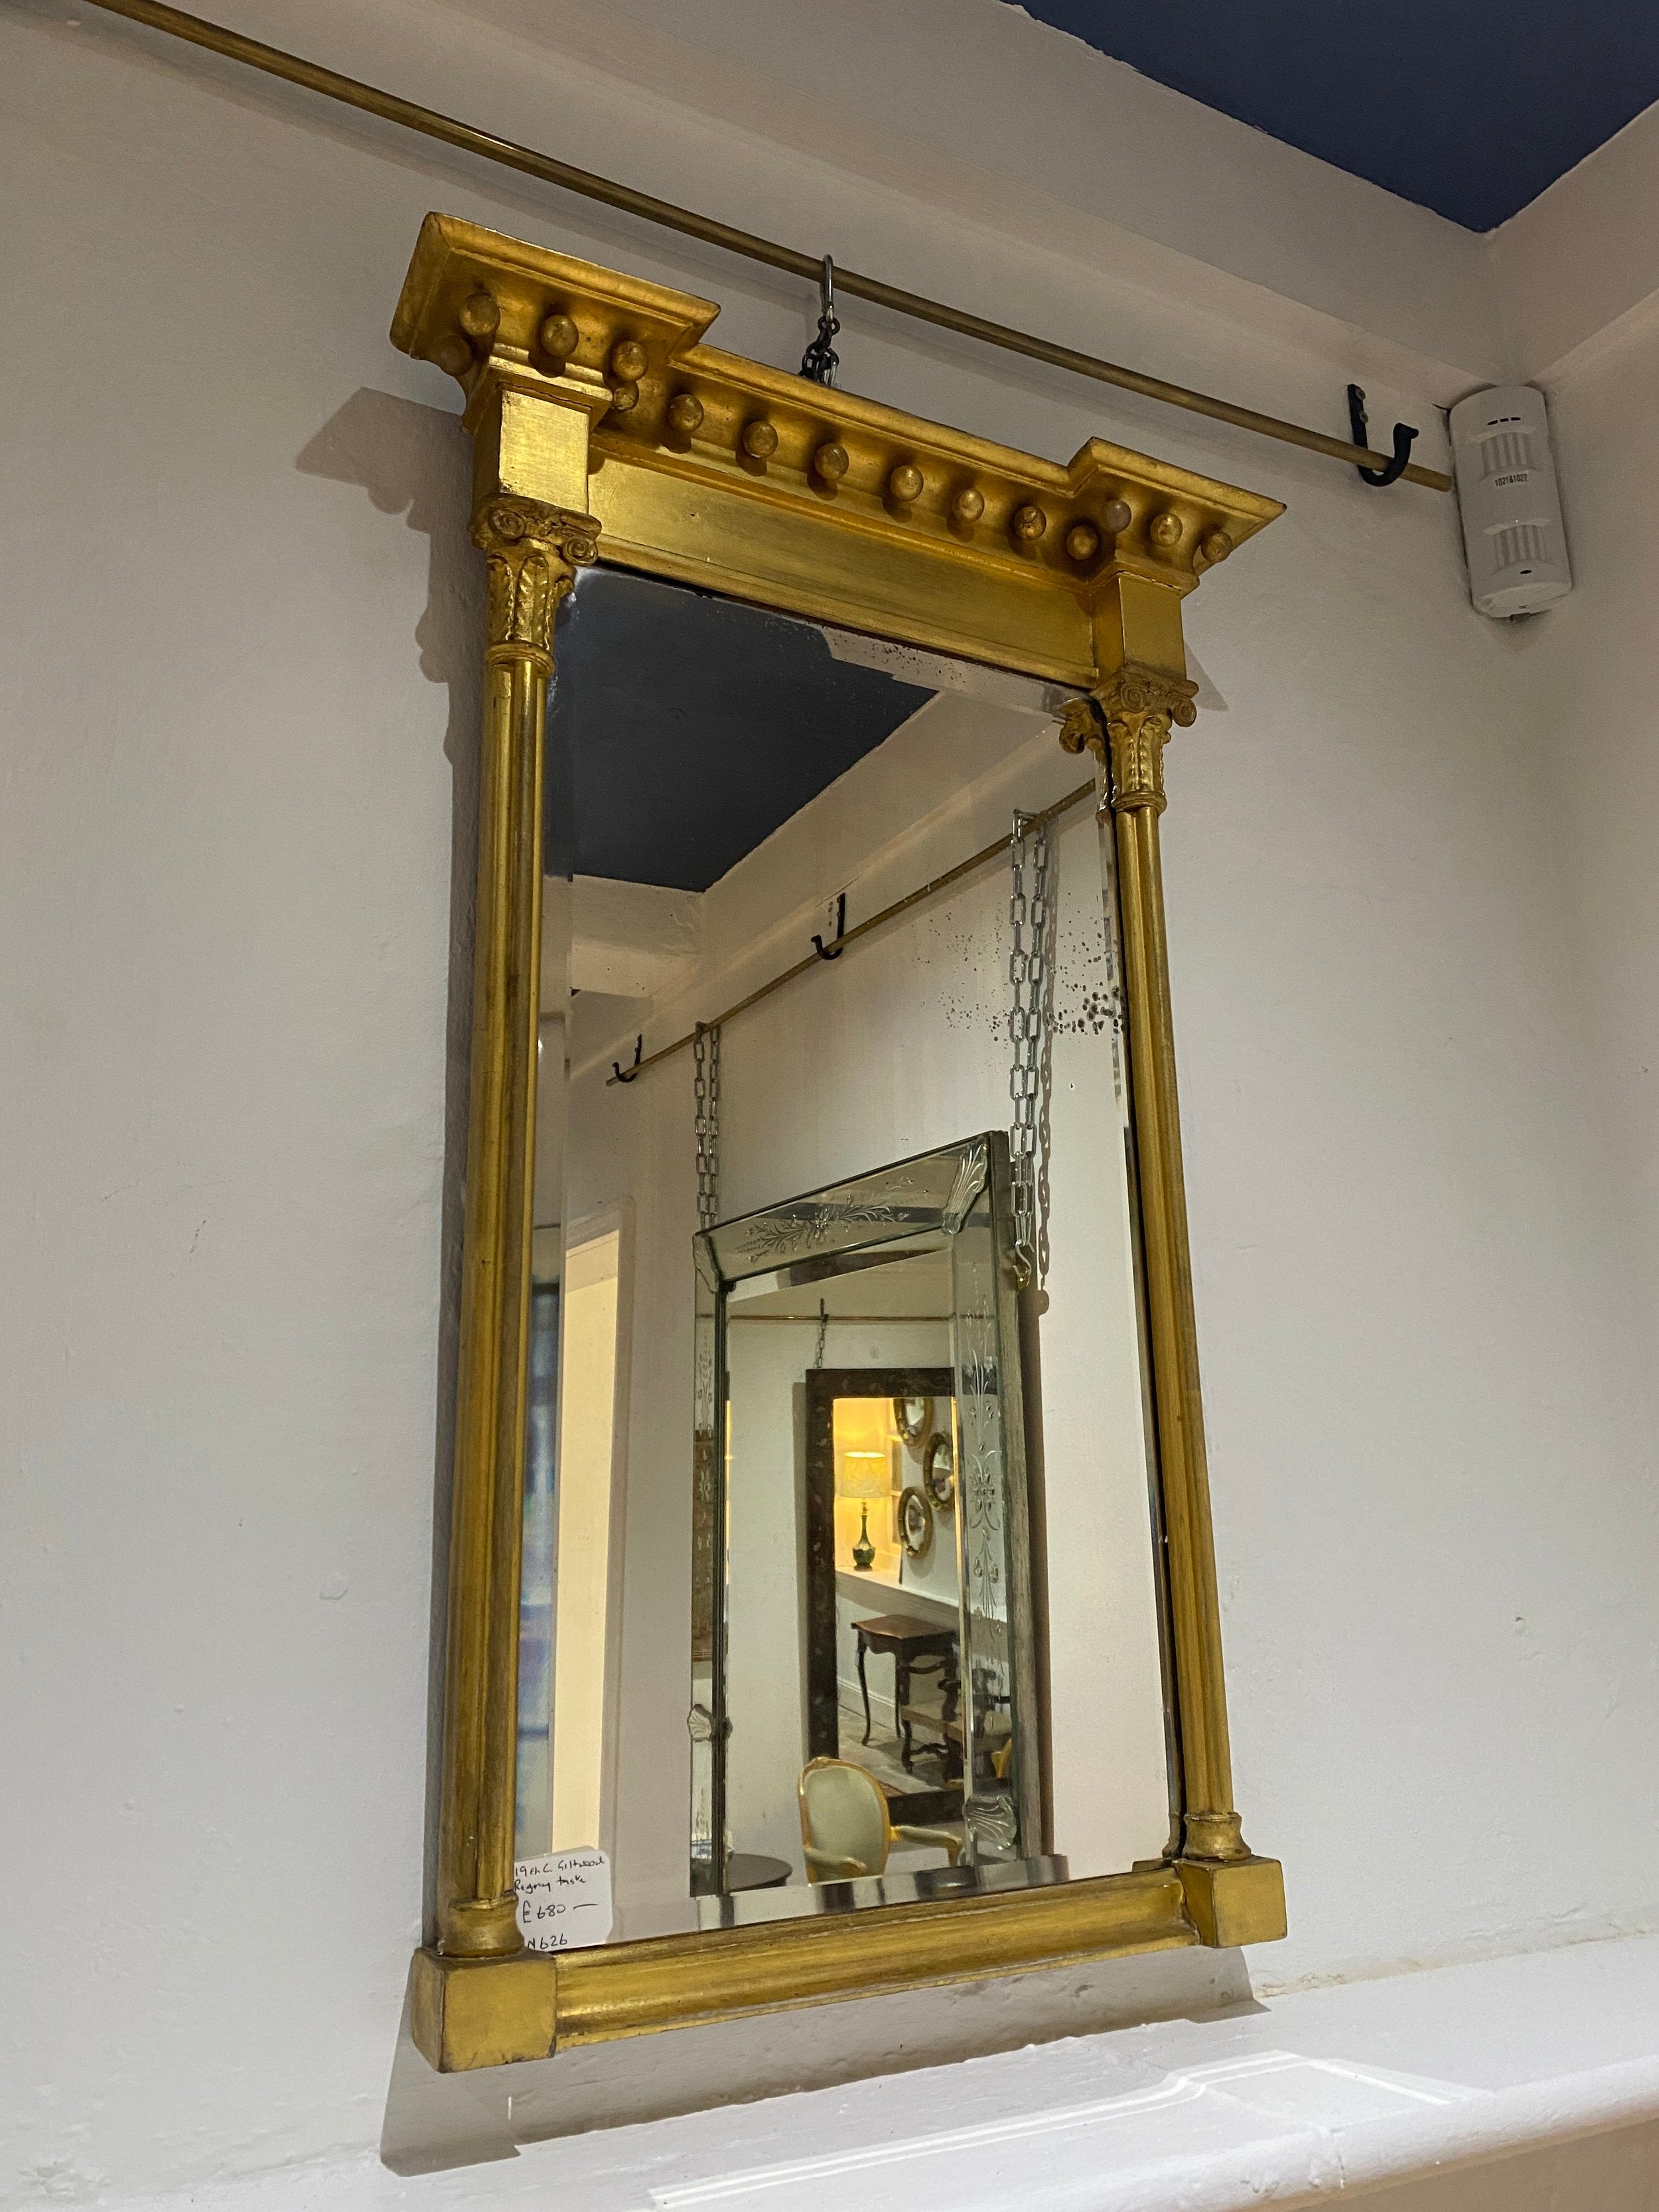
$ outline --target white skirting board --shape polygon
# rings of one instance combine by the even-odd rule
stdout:
[[[1346,2203],[1355,2191],[1386,2212],[1652,2212],[1659,2204],[1659,1938],[1638,1936],[1246,2002],[1218,2016],[1127,2028],[837,2087],[524,2145],[516,2159],[504,2142],[491,2163],[401,2177],[368,2157],[250,2174],[143,2203],[145,2212],[450,2212],[565,2205],[577,2212],[910,2212],[926,2203],[976,2212],[1252,2212]],[[100,2197],[106,2212],[139,2212],[140,2199]],[[663,2066],[672,2067],[674,2038],[650,2039]]]

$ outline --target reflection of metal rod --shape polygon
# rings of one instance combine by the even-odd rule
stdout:
[[[838,1326],[888,1326],[950,1322],[953,1317],[950,1315],[889,1313],[883,1315],[831,1315],[825,1316],[823,1325],[829,1328]],[[820,1325],[817,1315],[749,1314],[727,1310],[726,1327],[738,1325],[783,1325],[814,1328]]]
[[[823,260],[608,179],[155,0],[92,0],[92,4],[544,181],[820,285]],[[1014,329],[836,265],[836,280],[842,292],[1012,352],[1354,465],[1388,466],[1391,457]],[[1440,471],[1412,464],[1401,471],[1407,480],[1449,493],[1454,480]]]
[[[848,948],[866,935],[939,892],[981,866],[1006,857],[1009,841],[1005,832],[995,842],[866,920],[843,930],[837,942],[840,949]],[[720,1026],[756,1006],[787,984],[822,964],[819,954],[814,951],[717,1015],[704,1027]],[[1097,793],[1092,780],[1048,807],[1024,817],[1030,828],[1053,821]],[[629,1080],[692,1044],[695,1030],[639,1060],[623,1079]],[[613,1087],[619,1079],[615,1075],[606,1079],[606,1087]]]

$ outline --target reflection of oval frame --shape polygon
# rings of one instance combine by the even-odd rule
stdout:
[[[922,1486],[931,1504],[942,1513],[952,1510],[955,1497],[955,1480],[953,1441],[949,1431],[937,1431],[928,1437],[922,1456]]]
[[[895,1428],[906,1444],[913,1449],[920,1449],[932,1427],[933,1402],[930,1396],[895,1397],[892,1401],[892,1414]]]
[[[912,1486],[903,1489],[899,1498],[898,1525],[905,1552],[910,1558],[920,1558],[930,1548],[933,1539],[934,1525],[933,1509],[921,1489]]]

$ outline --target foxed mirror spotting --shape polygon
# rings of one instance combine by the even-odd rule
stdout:
[[[483,2065],[683,2021],[1097,1954],[1282,1932],[1279,1869],[1248,1850],[1231,1798],[1181,1186],[1158,859],[1164,740],[1193,714],[1180,659],[1179,600],[1273,505],[1097,444],[1063,470],[702,347],[703,303],[434,216],[422,233],[393,335],[461,380],[476,452],[489,600],[462,1344],[436,1936],[415,1963],[416,2037],[435,2065]]]

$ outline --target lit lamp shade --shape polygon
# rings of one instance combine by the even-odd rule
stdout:
[[[890,1487],[890,1473],[887,1454],[879,1451],[847,1450],[842,1455],[837,1488],[841,1497],[868,1500],[887,1496]]]
[[[867,1523],[868,1500],[887,1497],[891,1490],[888,1455],[880,1451],[848,1449],[842,1455],[837,1482],[838,1495],[861,1501],[860,1532],[850,1555],[856,1571],[869,1571],[874,1565],[875,1548],[870,1538]]]

